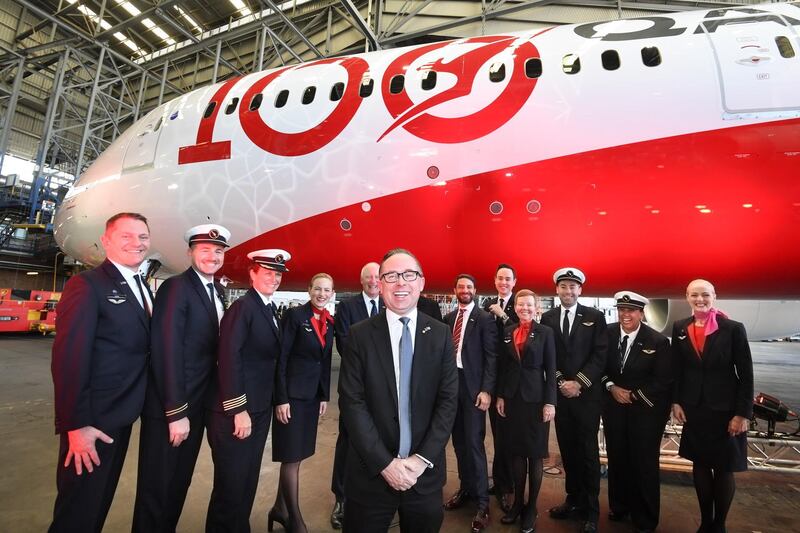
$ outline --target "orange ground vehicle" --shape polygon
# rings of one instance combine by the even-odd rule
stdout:
[[[16,290],[8,288],[0,288],[0,333],[13,332],[40,332],[44,334],[55,331],[56,305],[61,296],[60,292],[36,290]]]

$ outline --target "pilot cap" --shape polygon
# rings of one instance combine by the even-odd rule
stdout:
[[[648,298],[631,291],[620,291],[615,294],[614,298],[616,301],[616,308],[630,308],[643,310],[644,308],[649,302]]]
[[[288,270],[285,263],[292,258],[288,251],[280,249],[265,249],[251,252],[247,254],[247,257],[254,262],[265,268],[279,272],[287,272]]]
[[[203,224],[191,228],[184,234],[184,240],[190,245],[201,243],[210,243],[219,245],[225,247],[229,247],[228,240],[230,239],[231,233],[228,229],[220,225],[214,224]]]
[[[580,270],[574,267],[566,267],[558,270],[554,273],[553,278],[556,285],[562,281],[574,281],[582,285],[585,281],[585,277],[584,273]]]

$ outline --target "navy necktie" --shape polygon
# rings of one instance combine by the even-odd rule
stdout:
[[[378,314],[376,303],[374,299],[370,299],[371,306],[370,313],[370,317],[372,317]]]
[[[628,339],[628,335],[624,335],[622,340],[619,346],[620,363],[620,373],[624,373],[623,372],[625,361],[625,356],[627,351]]]
[[[564,339],[565,345],[569,338],[569,333],[570,329],[569,324],[569,310],[565,310],[562,326],[562,334]]]
[[[138,288],[142,302],[142,306],[146,313],[148,317],[152,316],[152,313],[149,302],[145,295],[143,288],[143,284],[139,274],[134,275],[134,279]]]
[[[400,321],[404,324],[399,346],[400,364],[400,375],[398,404],[399,410],[400,438],[398,454],[400,458],[404,458],[408,457],[411,447],[410,399],[410,384],[413,356],[413,350],[411,334],[408,324],[410,320],[408,317],[400,317]]]

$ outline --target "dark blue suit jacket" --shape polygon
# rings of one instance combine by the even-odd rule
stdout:
[[[345,355],[342,359],[339,386],[339,406],[349,438],[350,446],[347,459],[346,489],[348,496],[361,501],[369,501],[375,493],[390,490],[380,473],[397,456],[400,436],[397,393],[393,358],[387,319],[385,311],[378,315],[351,327]],[[411,380],[411,453],[420,455],[433,463],[434,467],[423,472],[412,489],[421,494],[428,494],[442,490],[446,479],[445,449],[451,433],[457,409],[458,380],[450,331],[446,325],[419,311],[417,318]]]
[[[245,410],[249,413],[272,410],[276,363],[280,353],[280,330],[273,320],[274,312],[273,306],[265,305],[256,290],[251,288],[247,293],[232,304],[225,314],[221,322],[218,352],[218,377],[213,388],[211,408],[216,411],[225,413],[231,416]]]
[[[346,342],[350,328],[354,324],[369,318],[369,314],[363,300],[363,293],[359,292],[357,295],[343,300],[337,306],[334,320],[337,352],[341,355],[345,354]],[[384,308],[382,299],[379,295],[376,299],[379,313]]]
[[[503,367],[504,371],[499,381],[497,396],[508,399],[514,397],[519,391],[523,400],[527,402],[540,402],[546,404],[556,405],[557,390],[556,377],[556,355],[554,335],[552,329],[534,321],[520,357],[517,356],[516,348],[514,342],[514,333],[520,324],[512,324],[505,329],[503,340]]]
[[[131,424],[140,416],[144,402],[147,377],[147,360],[150,347],[150,320],[117,267],[107,260],[95,269],[78,274],[68,281],[57,308],[57,322],[58,332],[53,346],[51,367],[54,386],[55,424],[57,434],[87,426],[93,426],[103,431],[114,430]]]
[[[463,373],[469,395],[473,399],[477,398],[478,392],[487,392],[494,397],[497,374],[497,339],[495,323],[492,316],[475,305],[469,315],[463,318],[464,335],[461,352],[461,357],[463,368]],[[459,308],[446,315],[444,321],[454,330]]]
[[[752,359],[745,329],[742,323],[717,316],[719,330],[706,338],[702,358],[698,356],[687,334],[687,328],[694,319],[690,318],[676,321],[673,328],[672,351],[675,378],[673,403],[696,406],[705,405],[716,411],[728,411],[748,419],[752,416],[753,388],[754,388]]]
[[[275,404],[287,404],[290,398],[309,400],[317,398],[328,402],[330,395],[331,360],[334,337],[334,324],[328,324],[324,349],[311,322],[314,312],[311,303],[309,302],[301,306],[290,309],[284,314],[280,357],[278,361],[275,394]]]
[[[219,326],[216,309],[210,300],[208,289],[202,282],[195,271],[191,267],[185,271],[164,281],[157,293],[151,325],[151,354],[150,375],[145,406],[145,415],[154,417],[165,418],[170,422],[201,412],[205,409],[209,401],[210,384],[215,373]],[[222,300],[222,286],[215,282],[216,298]]]

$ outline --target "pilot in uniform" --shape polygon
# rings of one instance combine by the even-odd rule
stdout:
[[[211,381],[215,378],[217,345],[220,321],[225,311],[223,288],[214,276],[224,263],[225,248],[229,246],[230,232],[219,224],[206,224],[192,227],[185,234],[191,266],[185,271],[164,281],[158,291],[151,324],[151,350],[150,375],[141,426],[137,491],[133,520],[133,531],[148,532],[174,532],[179,520],[201,445],[205,426],[205,411],[209,398]]]
[[[276,363],[280,353],[280,326],[272,296],[279,286],[290,255],[285,250],[268,249],[250,252],[247,257],[253,262],[248,269],[252,287],[229,307],[221,322],[217,356],[218,372],[213,388],[207,433],[214,464],[214,483],[207,515],[206,532],[250,532],[249,520],[258,484],[263,454],[272,416],[274,386]]]
[[[579,531],[590,532],[596,531],[599,512],[600,471],[598,440],[603,388],[600,382],[606,366],[607,337],[605,315],[600,311],[577,303],[586,277],[578,268],[568,267],[557,270],[553,277],[561,305],[544,313],[540,322],[556,331],[556,345],[557,365],[556,376],[559,393],[555,422],[557,438],[565,473],[566,502],[550,509],[550,516],[555,519],[578,518],[584,520]]]
[[[605,374],[601,380],[604,386],[603,421],[608,458],[608,479],[609,519],[620,522],[630,516],[637,532],[643,533],[655,531],[659,520],[660,496],[659,465],[660,450],[663,433],[670,409],[670,392],[672,383],[670,346],[667,338],[642,322],[645,306],[649,303],[647,298],[630,291],[621,291],[614,296],[619,314],[619,323],[609,324],[607,331],[609,349]]]

